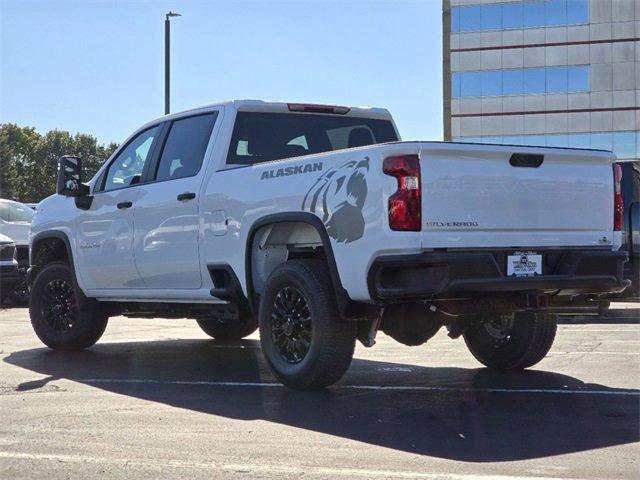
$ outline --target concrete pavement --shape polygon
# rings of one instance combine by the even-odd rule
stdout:
[[[0,412],[0,478],[183,478],[443,478],[452,480],[498,478],[639,478],[640,328],[636,306],[617,305],[607,322],[577,321],[561,325],[551,354],[535,368],[522,373],[501,375],[479,367],[460,340],[450,340],[442,331],[428,345],[407,348],[382,335],[372,350],[358,346],[350,371],[338,385],[323,392],[294,392],[277,384],[263,361],[256,336],[240,342],[222,343],[209,339],[191,320],[112,319],[102,340],[86,352],[54,352],[41,345],[31,330],[26,309],[0,310]]]

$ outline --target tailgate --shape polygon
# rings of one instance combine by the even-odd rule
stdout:
[[[487,145],[451,144],[422,144],[420,156],[422,181],[422,248],[533,247],[578,246],[611,246],[613,223],[613,153],[599,151]],[[513,153],[543,156],[540,166],[513,166],[510,162]]]

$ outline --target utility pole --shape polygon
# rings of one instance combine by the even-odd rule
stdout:
[[[171,11],[166,14],[165,19],[165,114],[170,114],[170,17],[177,17],[182,15]]]

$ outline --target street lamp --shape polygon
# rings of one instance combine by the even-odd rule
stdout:
[[[166,14],[165,19],[165,114],[169,114],[170,110],[170,17],[177,17],[182,15],[171,11]]]

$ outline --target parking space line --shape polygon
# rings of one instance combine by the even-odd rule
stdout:
[[[559,325],[559,330],[564,331],[575,331],[593,333],[591,332],[600,333],[632,333],[637,334],[637,331],[640,324],[610,324],[613,328],[615,325],[615,330],[612,328],[604,329],[606,328],[586,328],[582,325]]]
[[[434,386],[372,385],[337,385],[333,389],[396,391],[421,391],[454,392],[503,393],[520,394],[524,393],[541,394],[605,395],[624,396],[640,396],[640,390],[631,389],[599,390],[557,389],[531,388],[477,388]],[[236,387],[281,388],[286,388],[281,383],[254,382],[210,381],[167,380],[147,379],[90,379],[73,379],[73,381],[89,384],[149,384],[195,386]]]
[[[300,477],[310,475],[328,478],[340,476],[345,477],[384,478],[414,478],[440,480],[563,480],[558,477],[524,476],[440,473],[431,473],[407,471],[382,470],[351,468],[342,468],[292,465],[286,464],[257,464],[205,462],[182,460],[155,459],[149,460],[129,458],[113,458],[76,455],[17,452],[13,451],[0,451],[0,458],[12,459],[39,460],[74,463],[87,463],[121,465],[127,467],[136,466],[156,469],[177,468],[191,468],[232,472],[291,475]]]
[[[576,355],[589,354],[612,355],[628,355],[635,356],[640,355],[640,352],[622,352],[600,351],[555,351],[551,350],[550,354],[567,354]]]

